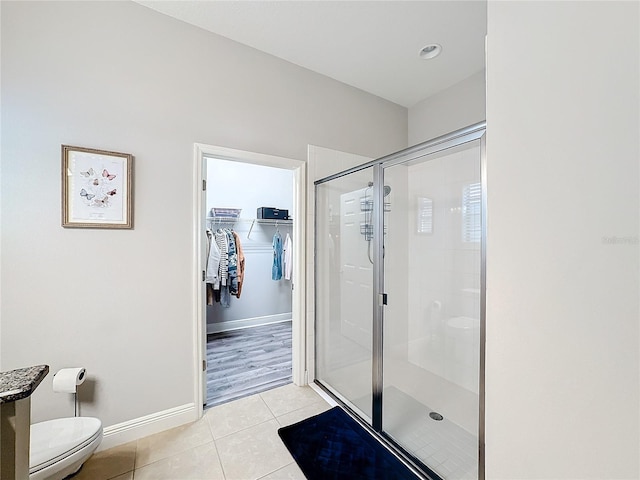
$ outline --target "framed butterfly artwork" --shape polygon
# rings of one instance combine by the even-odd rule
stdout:
[[[62,226],[66,228],[108,228],[133,229],[133,165],[134,157],[130,154],[66,145],[62,145]]]

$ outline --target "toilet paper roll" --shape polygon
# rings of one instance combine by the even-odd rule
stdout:
[[[77,386],[84,382],[86,373],[85,368],[79,367],[77,368],[67,368],[59,370],[53,377],[53,391],[61,393],[76,393]]]

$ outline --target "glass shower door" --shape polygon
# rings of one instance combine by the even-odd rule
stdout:
[[[384,214],[384,288],[388,300],[383,309],[383,346],[382,431],[399,446],[443,479],[478,479],[478,464],[481,280],[482,201],[480,139],[439,152],[383,167],[385,190],[390,212]]]
[[[372,241],[373,235],[373,169],[369,167],[316,186],[316,258],[315,297],[316,325],[315,332],[316,354],[316,378],[332,393],[371,424],[372,420],[372,331],[373,287]]]

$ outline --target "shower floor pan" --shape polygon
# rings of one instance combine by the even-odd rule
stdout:
[[[441,420],[435,420],[436,415],[429,416],[435,411],[394,387],[386,387],[383,393],[383,422],[385,432],[399,443],[406,450],[445,480],[478,480],[478,438],[445,417]],[[354,403],[360,410],[370,411],[371,396],[358,398]]]

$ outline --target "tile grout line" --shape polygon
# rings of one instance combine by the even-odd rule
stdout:
[[[276,416],[271,408],[265,400],[262,394],[268,392],[268,389],[266,392],[262,392],[258,393],[258,395],[269,411],[273,417],[277,422],[277,418]]]
[[[184,427],[195,424],[202,421],[206,421],[207,425],[207,429],[211,436],[211,440],[194,446],[182,449],[162,458],[158,458],[158,459],[143,465],[137,466],[138,448],[138,443],[140,439],[136,440],[136,450],[134,458],[134,477],[136,470],[143,468],[156,463],[176,456],[184,453],[192,449],[200,447],[214,441],[213,434],[211,431],[210,424],[203,417],[199,420],[180,426],[168,430],[163,432],[159,432],[159,434],[165,433],[171,430],[178,429],[185,430],[181,427]]]
[[[223,478],[223,480],[227,480],[227,473],[225,469],[224,465],[220,456],[219,449],[215,439],[215,437],[213,441],[216,454],[216,456],[222,472]]]
[[[206,418],[206,412],[201,419],[206,421],[206,422],[212,437],[217,459],[221,469],[223,477],[223,480],[227,480],[227,474],[224,467],[222,460],[220,456],[218,445],[210,422],[208,418]],[[220,437],[223,438],[225,437]]]
[[[267,420],[264,420],[252,425],[246,427],[240,428],[242,429],[224,435],[224,436],[217,438],[213,438],[214,442],[224,439],[230,436],[247,430],[269,422],[273,420],[277,422],[277,418],[274,417]]]
[[[293,461],[272,471],[267,473],[264,475],[254,480],[259,480],[263,479],[268,476],[293,464],[297,464],[295,460],[295,458]]]

